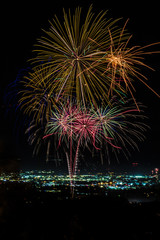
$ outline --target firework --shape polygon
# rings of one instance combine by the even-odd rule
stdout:
[[[104,73],[104,74],[108,74],[109,77],[110,75],[111,83],[110,88],[108,92],[108,95],[112,95],[116,92],[112,90],[116,89],[121,92],[126,93],[130,92],[129,93],[138,107],[136,100],[134,96],[133,91],[135,91],[134,83],[135,79],[140,81],[156,94],[159,98],[160,96],[146,83],[147,77],[142,74],[140,68],[143,67],[150,68],[148,69],[155,70],[143,62],[144,58],[144,55],[155,53],[158,53],[158,51],[148,51],[145,49],[160,43],[155,43],[147,45],[142,47],[138,46],[128,47],[128,45],[132,36],[128,36],[125,41],[120,38],[122,38],[125,26],[124,27],[119,37],[119,41],[114,42],[110,29],[109,31],[111,44],[107,54],[106,57],[106,69]]]
[[[116,43],[117,35],[121,30],[116,27],[115,24],[118,20],[113,21],[105,19],[106,12],[101,12],[93,20],[93,13],[91,12],[92,8],[90,7],[85,20],[83,24],[81,21],[81,9],[77,8],[73,17],[73,19],[69,10],[69,15],[67,15],[64,10],[64,26],[61,24],[56,16],[51,23],[50,21],[51,26],[49,31],[45,31],[45,36],[38,39],[38,44],[36,44],[36,49],[37,57],[33,59],[33,62],[41,65],[43,61],[43,68],[52,70],[47,75],[45,81],[52,75],[52,80],[50,83],[50,87],[56,96],[56,100],[58,101],[60,96],[62,95],[68,99],[68,96],[75,96],[78,103],[83,102],[83,105],[94,102],[101,101],[102,97],[107,100],[108,93],[110,84],[110,80],[107,76],[103,76],[106,66],[102,62],[106,60],[107,51],[110,47],[110,37],[108,31],[109,28],[114,32],[113,37]]]
[[[58,147],[62,142],[62,141],[67,139],[70,156],[69,167],[69,171],[72,175],[76,174],[79,150],[82,145],[87,147],[90,143],[96,150],[101,151],[102,145],[105,145],[107,148],[110,147],[116,152],[116,150],[127,149],[128,144],[129,146],[138,148],[137,139],[140,141],[144,140],[144,132],[146,129],[146,125],[136,120],[145,116],[139,114],[138,110],[133,105],[129,107],[119,103],[112,103],[112,107],[108,105],[105,109],[101,108],[95,108],[92,104],[92,107],[84,107],[73,105],[68,105],[67,108],[63,107],[58,113],[53,112],[51,119],[48,123],[46,128],[48,133],[42,138],[47,138],[51,136],[58,136]],[[72,148],[76,149],[75,150],[75,156],[72,160]]]
[[[63,106],[56,111],[52,111],[50,120],[48,123],[48,129],[47,134],[44,138],[54,134],[58,136],[59,142],[58,147],[64,139],[65,143],[66,142],[70,139],[68,138],[72,138],[72,123],[74,119],[77,114],[78,109],[68,104],[65,105],[67,106]]]
[[[20,81],[21,89],[18,94],[19,94],[19,104],[24,113],[30,116],[37,121],[41,121],[48,120],[51,112],[52,106],[57,107],[55,100],[54,94],[55,93],[51,92],[50,85],[51,80],[52,82],[52,76],[48,73],[50,73],[49,69],[44,69],[42,65],[41,67],[34,68],[34,71],[32,70],[25,76]],[[45,79],[47,74],[47,77],[46,81],[44,81],[44,77]]]
[[[108,161],[110,164],[109,149],[115,154],[118,162],[117,153],[123,153],[126,158],[128,153],[130,155],[129,148],[138,149],[137,141],[144,141],[145,137],[144,133],[149,128],[144,122],[145,116],[141,113],[139,111],[132,102],[131,100],[125,100],[125,103],[121,103],[120,101],[114,101],[117,99],[112,98],[112,103],[105,107],[106,108],[101,107],[97,109],[92,109],[96,118],[98,119],[97,135],[99,139],[99,145],[101,150],[104,149],[107,151]],[[139,106],[142,112],[143,107],[139,102]]]

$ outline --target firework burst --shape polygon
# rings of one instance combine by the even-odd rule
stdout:
[[[19,94],[19,104],[24,113],[30,116],[37,121],[41,121],[48,120],[52,109],[52,107],[57,108],[57,103],[56,105],[55,97],[53,92],[51,92],[50,85],[51,80],[52,82],[52,77],[50,73],[49,69],[44,69],[42,65],[41,67],[34,68],[34,71],[29,71],[28,76],[24,76],[22,81],[21,79],[20,81],[21,89],[18,94]],[[47,81],[44,81],[44,77],[45,79]],[[48,76],[46,79],[46,75]]]
[[[78,159],[78,153],[81,145],[87,147],[90,143],[96,150],[101,151],[102,145],[107,147],[107,150],[110,146],[116,154],[116,150],[127,150],[129,144],[132,148],[136,147],[138,149],[137,140],[141,141],[144,140],[144,133],[147,128],[145,124],[136,120],[139,119],[144,118],[133,105],[129,107],[119,103],[114,102],[112,108],[108,105],[105,109],[101,108],[95,108],[92,104],[92,107],[83,107],[69,104],[67,108],[63,107],[62,110],[57,113],[53,112],[51,119],[48,123],[46,127],[46,135],[42,138],[47,138],[51,136],[58,136],[58,146],[61,144],[62,140],[68,141],[68,145],[70,156],[70,160],[69,171],[72,175],[76,174],[77,165]],[[76,149],[75,150],[75,156],[72,160],[72,148]]]
[[[47,69],[51,69],[51,72],[47,74],[46,78],[51,74],[53,80],[50,84],[50,87],[56,95],[56,100],[58,101],[60,96],[68,98],[68,96],[76,96],[77,103],[83,102],[83,106],[89,101],[90,103],[99,101],[102,97],[107,100],[107,94],[110,84],[110,80],[107,76],[103,76],[105,69],[101,62],[104,62],[107,51],[110,47],[110,37],[108,33],[108,29],[113,30],[113,38],[116,43],[117,36],[120,31],[115,25],[118,20],[113,21],[105,19],[106,12],[101,12],[93,19],[92,7],[90,7],[85,20],[83,24],[81,21],[81,9],[77,8],[73,17],[73,19],[69,10],[69,15],[67,15],[64,10],[64,26],[61,24],[56,16],[50,24],[51,26],[49,31],[44,31],[46,36],[42,37],[38,40],[38,44],[36,44],[36,49],[37,57],[32,60],[40,65],[43,61],[43,67]]]
[[[139,109],[134,96],[133,91],[135,92],[136,91],[134,85],[134,83],[135,79],[140,81],[159,97],[160,97],[150,86],[146,83],[147,77],[141,73],[141,67],[145,67],[154,70],[154,69],[147,65],[143,62],[144,58],[144,55],[150,55],[148,54],[158,53],[158,51],[149,51],[145,50],[152,46],[159,44],[160,43],[155,43],[147,45],[142,47],[138,46],[128,47],[128,45],[132,36],[128,36],[125,41],[121,39],[123,35],[124,29],[126,25],[127,24],[125,24],[119,37],[119,41],[114,42],[111,31],[109,30],[111,44],[107,54],[106,57],[106,69],[104,73],[105,74],[106,74],[110,77],[111,81],[110,88],[107,94],[112,96],[115,92],[115,90],[117,90],[123,93],[128,93],[128,91],[130,95],[134,101],[137,107],[137,109]]]

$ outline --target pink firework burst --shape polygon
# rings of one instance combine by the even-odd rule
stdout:
[[[79,143],[82,143],[83,145],[83,139],[87,145],[88,140],[90,143],[91,141],[94,146],[94,147],[98,149],[95,145],[96,138],[96,134],[98,130],[98,119],[88,110],[84,111],[80,111],[77,115],[73,125],[74,134]]]

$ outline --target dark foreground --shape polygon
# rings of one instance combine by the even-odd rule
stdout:
[[[52,239],[81,240],[79,239],[93,240],[109,239],[146,240],[159,239],[160,233],[160,202],[156,200],[151,202],[131,203],[124,197],[118,197],[112,194],[105,196],[93,196],[89,198],[80,199],[56,200],[52,193],[46,192],[39,192],[27,185],[13,190],[5,186],[5,190],[1,186],[0,197],[0,227],[1,225],[0,236],[0,240],[13,239],[26,240],[30,239],[43,240]]]

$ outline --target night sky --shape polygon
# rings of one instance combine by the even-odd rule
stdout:
[[[7,112],[5,101],[6,93],[5,91],[8,84],[14,81],[21,70],[27,68],[30,64],[26,61],[32,57],[33,44],[35,44],[37,38],[43,35],[42,29],[49,29],[49,22],[56,13],[59,19],[63,19],[63,6],[66,11],[71,7],[72,13],[77,6],[82,6],[82,12],[85,15],[91,3],[93,3],[93,12],[98,13],[102,10],[108,10],[108,18],[124,18],[120,21],[121,27],[129,17],[129,22],[127,26],[128,31],[133,35],[131,42],[134,45],[147,45],[147,44],[160,41],[160,33],[159,29],[160,23],[159,5],[158,1],[147,1],[143,4],[138,1],[133,1],[129,2],[123,1],[106,1],[102,0],[94,1],[84,1],[72,0],[66,1],[59,0],[49,1],[33,1],[20,4],[14,1],[12,3],[6,2],[3,5],[2,11],[4,12],[1,22],[1,38],[3,38],[3,45],[1,45],[1,55],[3,51],[5,56],[1,56],[2,62],[2,72],[0,84],[1,108],[0,152],[0,158],[1,162],[8,161],[9,158],[16,157],[31,159],[31,148],[28,146],[26,141],[23,137],[23,130],[20,134],[20,139],[16,134],[14,114],[8,113]],[[130,161],[138,161],[144,165],[148,165],[152,167],[160,167],[160,99],[143,85],[137,82],[136,89],[136,99],[147,106],[146,114],[149,118],[148,123],[151,129],[146,134],[146,141],[139,144],[140,152],[136,151],[132,153]],[[160,53],[147,57],[145,62],[156,70],[155,72],[143,69],[143,73],[148,76],[149,84],[154,90],[160,94]],[[125,162],[120,155],[120,162],[126,163]],[[156,50],[160,50],[160,45],[157,45]],[[31,160],[27,162],[31,165]]]

